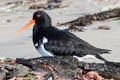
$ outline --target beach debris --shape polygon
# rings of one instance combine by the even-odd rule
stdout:
[[[6,74],[0,67],[0,80],[6,80]]]
[[[101,77],[102,75],[101,79],[103,77],[108,79],[112,79],[119,80],[120,78],[120,67],[115,65],[115,63],[114,62],[108,63],[92,63],[80,62],[75,58],[68,56],[66,57],[68,58],[64,57],[41,57],[30,59],[17,59],[16,62],[20,64],[22,64],[28,67],[31,67],[32,65],[32,70],[38,71],[41,70],[42,67],[42,70],[47,70],[51,72],[53,73],[51,74],[55,73],[57,76],[69,79],[74,79],[76,75],[77,77],[79,74],[79,78],[81,74],[81,70],[84,76],[87,72],[93,71],[97,72]],[[46,65],[52,68],[52,70],[45,67],[45,64]],[[44,66],[42,66],[43,64]]]
[[[15,63],[8,61],[7,62],[5,61],[1,63],[0,64],[0,76],[1,80],[5,80],[2,78],[6,78],[8,80],[113,80],[111,79],[119,80],[120,78],[120,67],[119,67],[115,65],[111,62],[110,64],[104,63],[95,63],[79,62],[78,59],[71,56],[65,56],[63,57],[40,57],[27,59],[21,58],[17,58]]]
[[[6,59],[5,57],[0,57],[0,62],[4,62]]]
[[[100,26],[99,25],[98,30],[109,30],[111,28],[107,26]]]
[[[62,4],[61,5],[62,0],[48,0],[47,5],[48,3],[48,8],[52,9],[55,8],[60,8]]]
[[[0,11],[6,11],[9,12],[14,10],[12,9],[14,9],[21,5],[22,3],[23,5],[23,1],[22,0],[20,1],[16,1],[8,2],[5,4],[4,5],[4,6],[0,8]]]
[[[83,27],[73,26],[68,27],[70,28],[65,29],[66,31],[73,32],[84,32],[85,29]]]
[[[15,4],[11,4],[6,6],[1,8],[0,7],[0,11],[8,11],[8,12],[13,10],[9,9],[16,6]]]
[[[8,23],[12,21],[11,19],[7,19],[6,22]]]
[[[12,58],[0,57],[0,63],[7,62],[11,62],[15,63],[16,61],[16,59],[14,58]]]
[[[5,63],[0,63],[0,67],[6,74],[6,78],[8,79],[13,77],[24,76],[27,74],[28,74],[29,70],[29,68],[22,65],[23,64],[18,64],[11,62],[3,62]]]
[[[97,72],[90,71],[92,72],[89,72],[84,75],[88,80],[92,79],[99,80],[104,80],[103,76],[102,78]]]
[[[47,5],[41,4],[42,5],[37,4],[39,5],[35,4],[33,5],[32,5],[28,8],[31,9],[47,9]]]
[[[17,1],[7,2],[6,5],[15,4],[20,5],[24,2],[21,0]]]
[[[61,4],[62,0],[47,0],[47,2],[43,4],[39,3],[40,4],[34,4],[29,7],[29,9],[49,9],[60,8],[62,4],[62,2]]]
[[[62,5],[62,0],[16,0],[18,1],[13,0],[11,1],[6,1],[6,3],[3,3],[1,7],[0,6],[0,11],[10,12],[15,11],[13,12],[20,10],[18,11],[25,9],[51,9],[60,8]]]
[[[89,72],[85,73],[87,74],[82,75],[82,77],[77,76],[79,77],[75,77],[77,78],[74,80],[107,80],[105,79],[96,72],[95,71],[91,71]],[[106,79],[109,80],[111,79]]]
[[[101,12],[93,14],[86,15],[82,17],[80,17],[74,20],[68,22],[62,23],[60,24],[59,22],[58,26],[68,25],[67,26],[69,25],[70,27],[66,30],[76,29],[74,30],[75,32],[77,28],[80,29],[77,27],[86,27],[88,25],[92,24],[94,20],[95,21],[103,21],[107,19],[120,17],[120,8],[115,8],[115,9]],[[79,29],[78,31],[80,31]]]
[[[44,75],[40,72],[31,72],[29,73],[23,77],[14,77],[9,80],[49,80],[47,79],[46,79],[42,76],[45,76],[45,73]]]

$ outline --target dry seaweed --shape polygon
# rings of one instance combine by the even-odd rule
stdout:
[[[58,23],[58,26],[66,25],[70,25],[70,27],[66,30],[70,30],[75,29],[76,32],[76,30],[81,31],[81,28],[78,27],[84,27],[88,25],[92,24],[93,21],[101,21],[112,18],[120,17],[120,8],[117,8],[115,9],[110,10],[97,13],[83,16],[84,17],[80,17],[74,20],[68,22],[62,23]]]

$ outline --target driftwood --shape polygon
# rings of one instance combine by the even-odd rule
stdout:
[[[62,23],[58,23],[58,26],[67,25],[71,26],[67,29],[69,30],[76,29],[74,30],[78,29],[78,31],[82,31],[80,30],[82,29],[77,27],[84,27],[88,25],[92,24],[93,21],[101,21],[112,18],[120,17],[120,8],[117,8],[112,10],[106,11],[105,11],[93,14],[82,16],[84,17],[80,17],[74,20],[68,22]]]
[[[76,58],[70,57],[53,57],[55,58],[51,57],[38,57],[40,58],[24,59],[17,59],[16,62],[20,64],[22,64],[32,69],[33,70],[37,71],[46,70],[56,74],[62,77],[71,78],[69,79],[74,79],[75,77],[75,76],[83,74],[89,71],[95,71],[99,73],[101,75],[106,78],[111,78],[116,80],[120,80],[120,67],[116,66],[115,65],[111,63],[112,64],[96,63],[91,63],[79,62]],[[82,70],[82,74],[81,72]]]

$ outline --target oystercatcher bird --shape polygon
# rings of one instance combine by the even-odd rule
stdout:
[[[105,53],[110,53],[108,52],[112,50],[104,49],[97,48],[93,46],[87,42],[79,38],[73,34],[69,32],[64,30],[60,30],[56,28],[53,26],[52,25],[51,19],[49,15],[45,12],[41,10],[40,11],[36,11],[33,15],[33,19],[27,24],[17,31],[18,34],[20,32],[32,24],[35,23],[34,27],[33,28],[33,42],[35,47],[39,52],[41,56],[73,56],[79,58],[79,60],[83,60],[84,58],[91,57],[95,57],[101,60],[106,61],[106,59],[105,59],[99,55]],[[81,57],[83,58],[80,58]]]

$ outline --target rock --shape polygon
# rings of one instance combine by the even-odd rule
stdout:
[[[13,20],[9,19],[5,21],[8,23],[12,21]]]
[[[6,80],[6,74],[0,67],[0,80]]]
[[[8,62],[6,63],[0,63],[0,66],[3,70],[4,68],[5,73],[6,71],[7,76],[6,76],[8,79],[14,77],[24,76],[29,73],[29,68],[21,64],[11,63],[12,62]]]
[[[86,72],[93,71],[95,71],[101,76],[105,78],[119,80],[120,78],[120,63],[113,62],[97,63],[93,63],[79,62],[77,59],[70,56],[65,56],[67,57],[63,56],[65,57],[41,57],[29,59],[17,59],[16,61],[17,63],[25,65],[29,67],[33,70],[34,70],[34,69],[38,71],[37,69],[45,71],[50,72],[55,76],[57,76],[61,78],[63,78],[66,80],[65,78],[74,80],[75,76],[79,75],[79,76],[81,75],[81,71],[83,72],[83,76]],[[90,77],[91,76],[94,76],[93,72],[92,75],[90,73]],[[95,75],[100,78],[96,73]],[[64,79],[60,79],[62,80]]]
[[[15,69],[14,67],[13,69],[12,73],[11,71],[9,75],[6,76],[9,77],[18,77],[27,75],[29,72],[29,68],[26,67],[21,64],[17,64],[19,65],[16,65]]]

